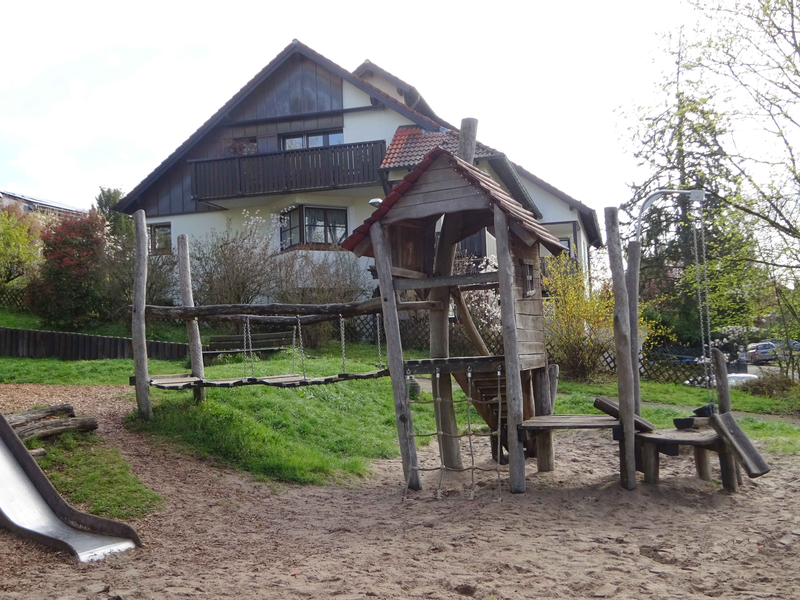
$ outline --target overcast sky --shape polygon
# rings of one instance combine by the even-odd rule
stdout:
[[[466,116],[479,118],[478,138],[548,182],[597,209],[624,202],[631,195],[626,184],[637,177],[620,112],[651,101],[654,85],[669,66],[664,57],[661,34],[694,24],[694,14],[680,0],[599,2],[575,1],[381,3],[377,2],[133,2],[5,3],[3,10],[3,58],[0,62],[0,189],[88,208],[101,185],[131,190],[295,37],[349,71],[368,58],[416,87],[441,117],[457,125]]]

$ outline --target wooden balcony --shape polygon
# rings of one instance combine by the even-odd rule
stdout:
[[[262,154],[255,154],[227,158],[189,161],[191,168],[192,197],[198,200],[205,200],[246,196],[353,187],[380,184],[379,168],[386,150],[385,140],[374,141]]]

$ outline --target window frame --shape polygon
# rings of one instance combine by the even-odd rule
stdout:
[[[335,134],[340,134],[343,136],[343,128],[297,133],[287,133],[281,137],[281,145],[282,151],[286,152],[311,149],[316,148],[323,148],[332,147],[329,141],[330,135]],[[286,149],[286,141],[290,139],[295,139],[302,138],[302,148]],[[309,147],[308,143],[309,137],[323,136],[323,145],[319,146]],[[341,144],[334,144],[334,146],[345,144],[343,137]]]
[[[521,267],[522,282],[523,298],[528,298],[535,297],[536,293],[536,276],[535,261],[531,259],[519,259],[520,269]]]
[[[171,222],[163,222],[161,223],[148,224],[149,250],[151,255],[173,255],[171,228]],[[157,229],[168,229],[169,233],[169,246],[166,248],[162,248],[157,245],[158,236],[156,232]]]
[[[559,238],[559,242],[567,249],[569,257],[573,257],[572,248],[572,240],[569,236],[564,238]],[[566,245],[563,244],[563,242],[566,242]]]
[[[344,218],[345,238],[348,234],[349,230],[349,220],[347,207],[335,206],[324,206],[309,204],[300,204],[280,214],[279,237],[280,250],[283,251],[297,249],[327,249],[341,246],[338,242],[328,242],[329,228],[328,211],[338,211],[344,213]],[[307,227],[305,215],[306,209],[323,210],[325,214],[323,228],[326,242],[308,242],[306,239]],[[291,232],[294,227],[284,227],[284,219],[290,219],[289,215],[297,210],[298,213],[299,242],[284,247],[284,232]],[[291,233],[289,233],[289,239],[291,242]]]

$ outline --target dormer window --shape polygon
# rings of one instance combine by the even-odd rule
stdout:
[[[283,150],[296,150],[306,148],[312,148],[339,145],[344,143],[343,131],[341,130],[325,132],[286,135],[283,139]]]

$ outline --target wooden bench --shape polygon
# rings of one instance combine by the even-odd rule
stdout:
[[[641,446],[641,468],[646,483],[659,483],[659,454],[677,455],[680,446],[686,445],[694,447],[694,455],[697,474],[700,479],[707,481],[711,481],[711,474],[709,456],[710,451],[719,452],[721,441],[717,433],[711,429],[692,429],[659,430],[651,432],[637,432],[635,439]]]
[[[244,352],[244,334],[233,335],[212,336],[203,350],[203,361],[206,366],[218,356],[232,354],[240,354]],[[261,359],[267,353],[282,350],[292,345],[292,331],[282,331],[279,332],[252,334],[251,339],[253,353]]]

